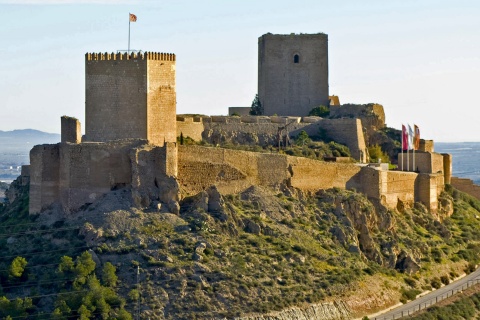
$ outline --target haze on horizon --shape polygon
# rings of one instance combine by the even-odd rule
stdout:
[[[418,124],[423,138],[439,141],[480,141],[477,113],[476,81],[480,73],[480,2],[472,0],[381,1],[377,0],[314,1],[310,0],[297,1],[209,0],[204,1],[108,0],[0,0],[0,37],[3,42],[0,52],[0,97],[0,130],[31,128],[54,133],[60,133],[60,116],[65,115],[77,117],[84,127],[84,55],[88,52],[113,52],[127,48],[128,12],[135,13],[139,20],[131,25],[131,48],[146,51],[170,52],[177,54],[177,113],[226,114],[229,106],[249,106],[257,92],[257,37],[269,32],[277,34],[325,32],[329,37],[329,70],[330,94],[339,95],[341,103],[379,103],[384,106],[388,126],[399,129],[402,124]]]

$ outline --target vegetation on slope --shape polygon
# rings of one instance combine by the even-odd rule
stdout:
[[[362,289],[376,284],[388,303],[413,299],[417,293],[449,281],[478,262],[480,238],[479,201],[450,188],[442,196],[439,216],[431,215],[421,204],[392,211],[369,201],[362,195],[351,191],[334,189],[307,194],[284,187],[276,191],[253,187],[237,195],[220,195],[215,187],[182,201],[180,215],[161,213],[151,208],[133,208],[129,189],[116,190],[77,214],[66,217],[53,208],[36,217],[28,217],[26,192],[13,203],[0,209],[0,255],[5,258],[0,262],[0,303],[18,301],[21,310],[3,311],[2,317],[30,314],[32,318],[63,317],[82,314],[84,319],[112,317],[126,319],[138,311],[145,318],[184,319],[222,317],[231,318],[251,313],[264,313],[289,307],[338,299],[346,301],[354,315],[362,315],[368,309],[385,307],[353,303],[351,297],[362,295]],[[453,214],[448,208],[454,201],[455,207]]]

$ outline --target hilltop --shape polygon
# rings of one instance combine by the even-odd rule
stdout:
[[[15,314],[76,315],[82,304],[94,314],[100,309],[121,319],[129,319],[122,307],[134,315],[139,304],[142,318],[169,319],[263,319],[261,315],[270,314],[270,319],[291,319],[295,316],[309,317],[309,313],[324,314],[324,319],[348,319],[366,314],[412,298],[420,292],[450,281],[477,263],[480,223],[477,218],[480,205],[478,201],[449,187],[440,197],[445,209],[441,215],[433,216],[421,205],[390,210],[353,191],[331,189],[310,194],[286,187],[276,190],[254,186],[238,194],[221,194],[213,187],[181,201],[179,214],[173,214],[160,207],[139,208],[135,205],[129,188],[116,190],[67,217],[53,207],[37,216],[28,215],[28,187],[23,187],[17,182],[12,185],[16,190],[13,202],[0,208],[1,236],[1,255],[5,257],[0,266],[2,292],[10,299],[17,297],[34,297],[23,302]],[[60,271],[66,260],[61,256],[70,256],[77,266],[94,265],[81,279],[76,271]],[[16,256],[25,257],[27,264],[18,277],[11,276],[12,262]],[[108,282],[103,274],[110,262],[119,280]],[[106,304],[102,307],[81,292],[87,288]],[[97,278],[102,280],[95,285],[91,282]]]

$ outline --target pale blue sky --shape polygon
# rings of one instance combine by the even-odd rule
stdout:
[[[330,93],[339,95],[341,103],[379,103],[385,106],[387,125],[397,128],[403,123],[418,124],[424,138],[440,141],[480,141],[478,99],[480,67],[480,1],[476,0],[377,0],[335,0],[289,0],[221,0],[136,1],[94,0],[0,0],[0,130],[31,128],[52,132],[60,132],[60,115],[76,116],[84,125],[84,53],[89,52],[113,52],[127,47],[128,13],[133,12],[139,19],[131,28],[131,48],[146,51],[171,52],[177,54],[177,113],[226,114],[229,106],[249,106],[257,90],[257,38],[268,32],[281,34],[325,32],[329,35]]]

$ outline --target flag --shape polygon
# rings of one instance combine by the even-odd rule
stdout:
[[[409,150],[414,149],[414,133],[410,125],[408,125],[408,148]]]
[[[131,13],[129,13],[129,21],[134,22],[138,21],[137,20],[137,19],[136,15],[135,15]]]
[[[402,123],[402,149],[403,151],[408,150],[408,134],[405,126]]]
[[[420,131],[418,126],[414,124],[414,146],[415,150],[419,150],[420,146]]]

